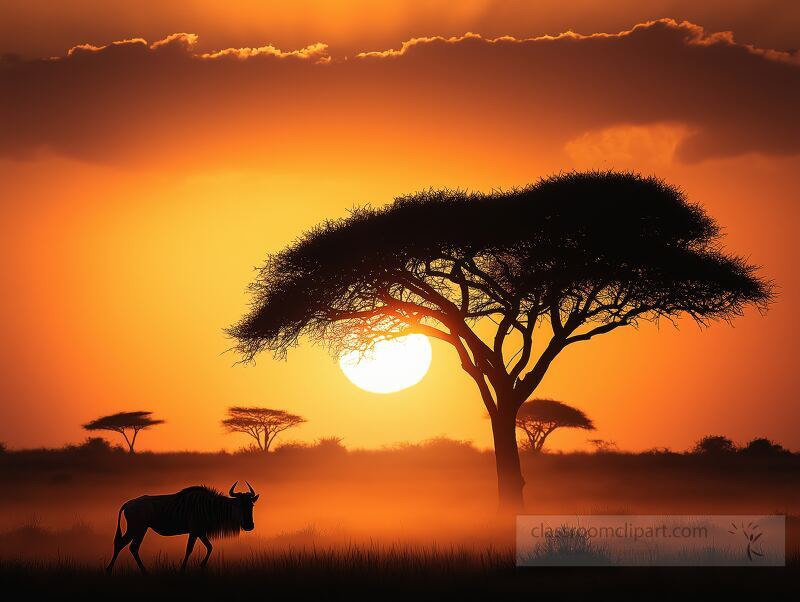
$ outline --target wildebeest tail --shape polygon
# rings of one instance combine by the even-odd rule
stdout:
[[[120,524],[121,519],[121,515],[127,505],[127,502],[121,506],[118,514],[118,518],[117,527],[115,535],[115,543],[120,541],[122,538],[122,534]]]

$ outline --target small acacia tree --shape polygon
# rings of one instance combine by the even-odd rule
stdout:
[[[123,412],[98,418],[82,426],[89,431],[107,430],[122,434],[129,448],[129,453],[136,453],[134,448],[138,434],[141,430],[145,430],[153,426],[164,423],[164,420],[151,418],[152,412],[148,411],[136,411],[132,412]],[[129,432],[133,433],[131,437],[127,436]]]
[[[259,449],[263,451],[268,452],[274,440],[281,432],[306,422],[305,418],[285,411],[266,408],[235,406],[227,409],[227,417],[221,423],[228,432],[243,433],[248,435],[254,439]]]
[[[563,174],[511,192],[483,194],[438,189],[400,198],[384,208],[358,207],[347,218],[321,223],[283,251],[270,256],[250,288],[253,298],[251,312],[228,330],[245,362],[266,350],[281,358],[303,337],[327,343],[333,353],[368,349],[378,340],[419,332],[453,346],[462,368],[475,383],[491,420],[501,506],[517,510],[523,505],[523,485],[515,430],[518,409],[540,384],[553,360],[567,347],[621,327],[686,314],[703,325],[714,319],[730,320],[750,305],[765,309],[772,295],[769,283],[757,277],[753,266],[720,250],[718,226],[699,206],[689,203],[681,192],[657,179],[612,172]]]
[[[546,439],[555,430],[559,428],[578,428],[588,430],[594,430],[595,426],[583,411],[556,400],[548,399],[532,399],[522,404],[518,412],[516,420],[516,427],[524,432],[527,440],[526,445],[528,449],[536,453],[541,452]]]

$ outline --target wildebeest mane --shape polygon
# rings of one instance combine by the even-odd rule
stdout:
[[[175,518],[185,521],[189,524],[202,524],[206,534],[210,537],[224,537],[238,535],[241,528],[241,513],[237,502],[212,488],[204,486],[194,486],[183,489],[173,496],[170,511]]]

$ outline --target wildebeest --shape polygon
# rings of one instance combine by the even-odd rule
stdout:
[[[149,527],[162,536],[189,535],[186,551],[181,570],[185,570],[188,560],[198,537],[206,548],[206,554],[200,565],[205,567],[213,549],[210,538],[236,535],[241,530],[250,531],[254,529],[253,507],[259,496],[246,480],[250,492],[234,492],[237,482],[231,486],[228,497],[210,488],[203,486],[189,487],[170,495],[144,496],[127,501],[119,509],[113,556],[106,570],[110,573],[121,550],[129,543],[131,553],[141,571],[146,572],[138,552],[143,539]],[[126,534],[121,533],[120,522],[123,512],[127,522]]]

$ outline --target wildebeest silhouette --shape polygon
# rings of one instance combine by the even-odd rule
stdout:
[[[125,502],[119,510],[113,557],[105,570],[110,573],[121,550],[129,543],[131,553],[142,573],[147,573],[138,552],[148,528],[163,536],[189,535],[186,551],[180,570],[185,570],[188,560],[198,537],[206,548],[206,554],[200,565],[205,568],[213,548],[210,538],[236,535],[241,530],[250,531],[254,529],[253,507],[259,496],[246,480],[250,492],[234,492],[237,482],[231,486],[228,497],[213,489],[203,486],[189,487],[171,495],[142,496]],[[126,534],[121,533],[120,522],[123,512],[127,522]]]

